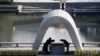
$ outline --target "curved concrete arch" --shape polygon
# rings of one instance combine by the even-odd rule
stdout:
[[[34,50],[38,50],[41,43],[46,32],[46,31],[48,28],[49,27],[55,24],[62,24],[68,31],[74,44],[76,49],[79,50],[83,50],[82,44],[80,39],[79,34],[76,27],[75,23],[70,15],[65,11],[57,9],[58,10],[54,10],[48,13],[44,18],[41,24],[37,35],[34,43],[33,48]]]

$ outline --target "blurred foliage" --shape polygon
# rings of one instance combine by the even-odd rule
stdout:
[[[37,56],[38,54],[38,52],[33,50],[1,50],[0,52],[0,56]]]
[[[74,52],[74,56],[100,56],[100,51],[96,50],[85,50],[83,51],[76,51]]]
[[[8,4],[12,3],[13,0],[0,0],[0,4]]]

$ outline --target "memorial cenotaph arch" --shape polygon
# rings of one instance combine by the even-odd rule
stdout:
[[[38,50],[41,43],[46,32],[49,27],[56,24],[60,24],[64,26],[68,31],[70,35],[76,49],[79,50],[83,50],[82,44],[80,39],[79,34],[74,21],[73,19],[68,12],[65,11],[60,9],[56,9],[56,10],[51,11],[47,14],[45,15],[43,20],[38,31],[35,41],[33,46],[33,50]]]

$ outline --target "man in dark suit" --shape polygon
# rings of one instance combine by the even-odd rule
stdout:
[[[69,43],[64,39],[59,40],[62,41],[64,44],[66,48],[67,46],[67,52],[69,52]]]
[[[51,39],[53,38],[49,37],[49,40],[48,38],[46,42],[45,42],[42,50],[47,53],[49,53],[48,47],[51,43],[52,42],[56,41]]]

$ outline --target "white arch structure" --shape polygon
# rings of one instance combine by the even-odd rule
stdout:
[[[45,16],[44,17],[44,18],[41,24],[37,35],[33,46],[33,50],[38,50],[41,43],[46,32],[46,31],[48,28],[49,27],[55,24],[62,24],[68,31],[74,44],[76,49],[79,50],[83,50],[82,44],[80,39],[79,34],[76,27],[74,20],[72,18],[68,13],[68,12],[58,9],[56,10],[54,10],[50,12]]]

